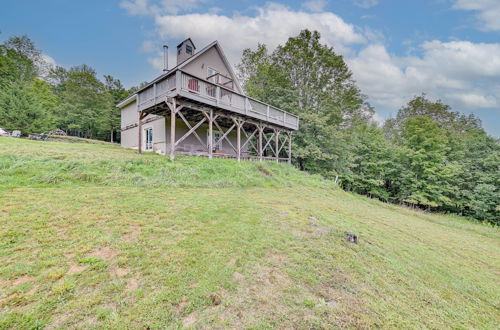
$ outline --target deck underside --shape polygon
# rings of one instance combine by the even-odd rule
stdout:
[[[139,111],[139,128],[140,128],[145,116],[152,114],[170,118],[170,141],[176,141],[170,144],[170,158],[174,160],[175,154],[186,154],[198,156],[233,158],[240,160],[271,160],[281,162],[291,162],[291,136],[292,130],[264,121],[253,118],[244,114],[236,113],[220,107],[209,104],[190,95],[177,94],[173,97],[165,97],[164,101]],[[225,141],[235,152],[230,154],[214,150],[212,143],[212,130],[223,133],[219,141]],[[195,152],[185,152],[179,147],[188,136],[193,136],[199,141],[199,150]],[[189,129],[182,137],[176,139],[176,119],[182,120]],[[202,125],[208,125],[208,143],[201,138],[197,132]],[[230,133],[234,135],[235,131],[237,136],[236,143],[232,143],[228,137]],[[139,130],[139,142],[141,138],[141,128]]]

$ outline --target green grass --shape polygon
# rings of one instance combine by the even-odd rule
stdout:
[[[0,328],[180,328],[340,328],[498,328],[499,312],[500,241],[498,229],[459,218],[413,211],[340,191],[319,177],[302,173],[286,165],[184,157],[173,163],[163,156],[148,154],[141,155],[115,146],[53,142],[39,142],[0,138]],[[357,233],[359,244],[347,243],[344,232]]]

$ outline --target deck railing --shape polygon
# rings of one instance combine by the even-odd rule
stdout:
[[[259,119],[267,121],[275,124],[294,129],[298,129],[299,118],[294,115],[277,108],[234,91],[228,88],[194,76],[179,70],[176,71],[143,90],[139,94],[139,110],[143,110],[155,105],[165,100],[165,96],[176,94],[189,98],[193,98],[211,105]]]

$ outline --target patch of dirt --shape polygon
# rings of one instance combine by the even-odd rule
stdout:
[[[198,282],[194,282],[190,284],[189,287],[190,288],[195,288],[199,286],[199,283]]]
[[[139,285],[138,281],[136,279],[132,278],[130,279],[129,279],[125,289],[127,291],[133,291],[138,289]]]
[[[233,281],[237,282],[244,279],[244,275],[238,272],[234,272],[236,273],[233,273],[232,277]]]
[[[46,329],[53,329],[60,328],[60,326],[72,315],[68,312],[64,312],[66,313],[52,315],[52,323],[45,328]]]
[[[89,265],[72,265],[69,269],[67,273],[68,275],[72,275],[75,274],[80,273],[85,270],[88,266]]]
[[[185,309],[189,306],[189,300],[187,296],[183,296],[181,302],[177,305],[176,310],[176,314],[178,315],[182,314]]]
[[[113,271],[114,274],[119,277],[123,277],[130,273],[130,270],[126,268],[114,268]]]
[[[197,320],[194,314],[196,313],[194,312],[193,312],[183,319],[182,325],[184,328],[191,327]]]
[[[62,238],[69,238],[69,234],[68,236],[66,228],[60,227],[59,227],[56,229],[57,233],[57,237]]]
[[[0,279],[0,288],[6,288],[10,286],[10,281],[2,279]]]
[[[95,250],[94,251],[92,254],[94,256],[104,259],[111,259],[120,253],[108,247],[103,247]]]
[[[130,228],[130,232],[129,232],[122,236],[122,240],[126,242],[130,242],[135,241],[138,237],[140,235],[141,231],[140,227],[136,226],[131,226]]]
[[[212,304],[216,306],[221,304],[222,300],[220,296],[219,295],[215,293],[213,293],[209,294],[209,296],[210,300],[211,298]]]
[[[27,295],[31,295],[31,296],[35,294],[37,292],[37,288],[38,287],[34,286],[27,292]]]
[[[231,258],[229,262],[228,261],[228,266],[235,266],[237,261],[237,258]]]
[[[12,282],[12,285],[16,286],[19,285],[23,284],[27,282],[33,281],[36,278],[32,276],[23,275],[25,276],[23,276],[19,277]]]

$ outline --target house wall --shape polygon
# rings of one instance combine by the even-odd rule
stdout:
[[[145,151],[146,141],[146,135],[144,132],[148,127],[153,127],[153,149],[152,151],[167,154],[170,152],[170,116],[165,117],[153,115],[147,115],[142,122],[152,120],[142,125],[142,150]],[[138,126],[121,131],[121,143],[122,147],[136,149],[138,148]],[[135,101],[122,109],[121,124],[122,129],[129,125],[134,124],[138,122],[138,116],[136,108],[136,103]],[[176,151],[181,152],[206,152],[193,134],[192,134],[176,147]],[[176,141],[190,130],[185,123],[179,118],[176,119]],[[196,131],[204,143],[207,144],[208,138],[208,124],[203,124]],[[221,142],[221,150],[226,154],[236,155],[236,153],[231,147],[228,142],[225,140]],[[228,137],[232,144],[237,147],[237,135],[236,130],[233,130]],[[214,127],[214,131],[218,129]],[[242,141],[244,138],[242,133],[242,135]],[[191,123],[193,126],[195,123]]]
[[[216,47],[214,46],[209,49],[202,54],[191,62],[186,65],[181,69],[195,76],[205,79],[208,77],[208,66],[216,70],[221,74],[227,77],[231,77],[230,71],[224,63]],[[236,83],[234,83],[234,89],[238,91],[238,87]]]

